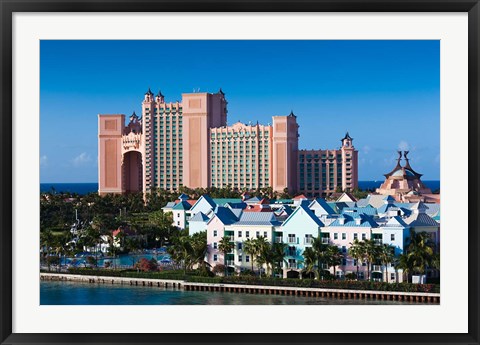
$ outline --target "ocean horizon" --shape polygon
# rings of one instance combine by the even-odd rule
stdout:
[[[50,192],[54,191],[56,193],[75,193],[81,195],[89,194],[90,193],[94,193],[98,191],[98,183],[94,182],[92,183],[40,183],[40,193]],[[373,181],[359,181],[359,188],[363,190],[374,190],[380,186],[383,181]],[[427,180],[422,182],[433,191],[440,189],[440,180]]]

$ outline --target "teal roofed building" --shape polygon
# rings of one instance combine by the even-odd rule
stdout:
[[[320,229],[325,225],[307,205],[302,203],[294,211],[283,223],[282,226],[277,228],[274,235],[276,242],[281,242],[287,244],[286,255],[284,265],[283,276],[293,278],[299,277],[304,266],[304,262],[303,253],[306,248],[312,246],[314,238],[318,237],[320,233]]]

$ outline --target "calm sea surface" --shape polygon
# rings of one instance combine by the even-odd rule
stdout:
[[[40,281],[40,305],[47,305],[336,305],[365,305],[369,304],[382,305],[402,305],[410,304],[409,302],[365,300],[341,299],[335,299],[316,297],[285,296],[275,295],[257,295],[237,293],[187,291],[161,288],[157,287],[135,287],[120,285],[111,285],[48,281]]]
[[[40,192],[49,192],[53,191],[58,192],[65,192],[76,193],[82,195],[98,191],[98,183],[40,183]],[[383,181],[359,181],[359,187],[363,190],[369,189],[370,190],[378,188]],[[433,191],[440,189],[440,181],[436,180],[430,181],[422,181]]]

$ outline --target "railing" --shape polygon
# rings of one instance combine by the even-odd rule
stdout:
[[[321,264],[321,268],[324,269],[329,269],[329,268],[328,264]]]
[[[305,238],[304,240],[304,244],[311,244],[313,243],[313,239],[311,238]]]
[[[382,239],[374,239],[374,243],[377,245],[382,245],[383,242]]]
[[[288,263],[288,268],[291,268],[296,269],[297,267],[297,263]]]
[[[283,238],[281,237],[275,237],[275,242],[278,243],[283,243]]]
[[[227,260],[226,263],[227,266],[234,266],[235,265],[234,260]]]
[[[288,243],[295,244],[296,242],[296,238],[294,237],[288,237]]]
[[[322,244],[329,244],[330,240],[329,238],[322,238],[321,241]]]
[[[380,265],[373,265],[372,270],[373,271],[380,271],[381,273],[382,269],[382,266]]]

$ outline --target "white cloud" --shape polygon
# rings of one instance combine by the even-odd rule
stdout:
[[[82,153],[73,159],[73,165],[77,167],[85,164],[90,162],[91,161],[91,157],[85,152]]]
[[[410,148],[409,143],[403,140],[399,142],[398,149],[402,151],[408,151]]]
[[[370,146],[366,145],[363,147],[363,152],[364,154],[368,154],[370,152],[371,148]]]
[[[40,157],[40,166],[43,167],[47,166],[48,160],[48,159],[46,155],[44,155]]]

